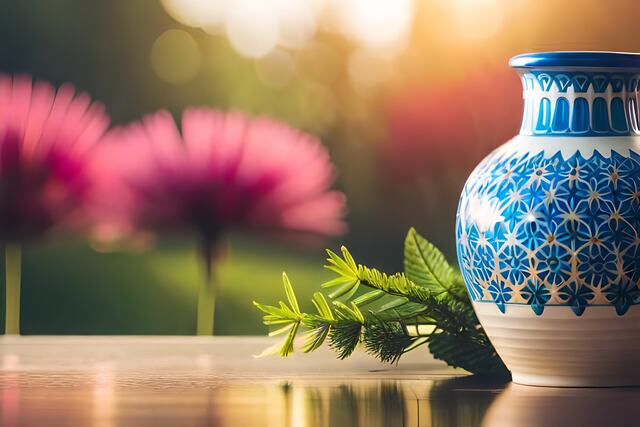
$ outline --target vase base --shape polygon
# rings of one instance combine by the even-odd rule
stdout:
[[[504,314],[493,303],[473,302],[479,319],[495,348],[511,372],[515,383],[534,386],[559,387],[613,387],[640,386],[640,365],[636,362],[640,351],[640,306],[632,306],[624,316],[617,315],[615,308],[610,306],[589,307],[581,317],[575,316],[570,307],[560,306],[546,307],[543,314],[538,316],[526,305],[507,305]]]
[[[640,378],[635,377],[630,379],[628,376],[618,377],[616,376],[595,378],[587,376],[583,377],[545,376],[522,374],[513,373],[512,378],[514,383],[526,386],[545,387],[570,388],[601,388],[624,387],[635,387],[640,386]]]

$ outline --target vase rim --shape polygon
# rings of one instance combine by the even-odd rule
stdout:
[[[514,56],[509,61],[509,65],[514,68],[544,68],[548,67],[559,68],[613,68],[640,69],[640,53],[626,52],[602,51],[550,51],[548,52],[539,52],[527,53]]]

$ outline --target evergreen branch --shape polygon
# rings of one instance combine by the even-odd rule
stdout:
[[[333,307],[328,304],[323,294],[315,293],[312,301],[318,312],[313,314],[296,312],[297,300],[287,275],[283,273],[283,282],[290,307],[281,300],[278,306],[267,306],[254,301],[254,305],[264,313],[263,321],[267,326],[286,324],[270,332],[269,336],[287,334],[281,345],[266,350],[262,355],[273,354],[279,346],[279,354],[285,358],[294,351],[294,340],[301,327],[305,328],[301,350],[306,353],[316,350],[328,339],[329,345],[337,354],[338,358],[343,359],[351,355],[360,343],[364,343],[366,351],[384,361],[396,362],[409,346],[416,348],[416,342],[423,343],[422,337],[413,337],[408,335],[395,318],[387,321],[376,317],[370,313],[363,313],[353,301],[348,305],[339,301],[334,301]]]
[[[372,323],[366,328],[363,340],[366,351],[384,362],[392,363],[396,363],[404,353],[413,349],[427,342],[428,337],[413,337],[407,334],[401,322],[384,322]]]
[[[429,340],[429,349],[435,358],[445,361],[449,366],[460,367],[470,372],[479,373],[492,373],[500,375],[508,375],[508,370],[485,335],[473,339],[463,336],[455,336],[445,332],[432,335]]]
[[[441,252],[411,228],[405,243],[405,273],[388,274],[356,263],[353,257],[345,247],[341,248],[342,257],[329,249],[326,268],[334,272],[337,276],[320,286],[329,291],[327,296],[334,301],[330,305],[322,292],[315,292],[312,301],[317,313],[302,313],[288,276],[282,274],[287,302],[280,301],[276,307],[253,303],[264,313],[263,324],[275,328],[269,335],[286,335],[281,345],[265,350],[266,355],[279,350],[279,354],[286,357],[294,351],[294,341],[299,330],[304,330],[302,352],[314,351],[327,341],[340,360],[350,356],[361,343],[366,352],[385,362],[395,363],[405,353],[426,344],[434,357],[454,366],[461,367],[473,373],[507,373],[506,369],[479,323],[464,289],[462,278],[446,261]],[[420,335],[418,325],[430,325],[428,332]],[[414,326],[416,332],[410,334],[408,328]]]
[[[438,328],[453,334],[475,329],[478,323],[467,297],[462,301],[454,300],[450,298],[440,298],[436,296],[427,288],[419,286],[410,280],[402,273],[390,275],[375,269],[356,264],[348,250],[343,246],[341,250],[343,258],[332,251],[328,250],[327,268],[340,276],[320,286],[329,288],[340,285],[343,292],[334,297],[332,292],[329,296],[336,299],[352,290],[357,286],[363,285],[378,291],[382,291],[385,295],[397,297],[377,309],[376,314],[381,315],[385,310],[394,309],[402,313],[402,306],[412,302],[411,311],[400,317],[411,317],[422,314],[430,319]],[[373,302],[373,298],[364,298],[356,302],[360,307]]]

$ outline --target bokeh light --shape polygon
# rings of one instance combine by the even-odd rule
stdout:
[[[219,25],[223,22],[227,4],[227,0],[161,0],[162,5],[169,15],[179,22],[192,27],[199,27],[204,29],[213,28]]]
[[[365,47],[373,49],[390,50],[396,50],[403,45],[410,31],[414,13],[414,2],[410,0],[333,0],[332,6],[337,8],[339,22],[344,33],[350,36]]]
[[[267,85],[273,87],[284,87],[291,79],[294,75],[296,66],[293,57],[287,51],[280,49],[275,49],[265,56],[256,61],[256,71],[260,80]]]
[[[497,0],[445,0],[453,10],[454,21],[457,27],[455,33],[467,40],[483,40],[495,35],[502,28],[504,18],[503,5]]]
[[[245,57],[258,58],[267,54],[277,46],[292,49],[302,49],[315,37],[321,20],[327,16],[331,16],[326,26],[347,37],[362,47],[369,49],[378,49],[378,53],[395,54],[405,46],[411,31],[415,6],[414,0],[259,0],[162,0],[162,4],[169,15],[179,22],[192,27],[200,28],[213,35],[225,33],[235,50]]]
[[[261,57],[267,54],[276,47],[278,40],[278,21],[274,9],[266,3],[259,3],[254,1],[244,0],[233,4],[227,16],[225,23],[225,31],[231,44],[238,52],[244,56],[255,58]]]
[[[279,45],[286,48],[297,49],[304,47],[308,42],[312,40],[316,32],[319,18],[323,8],[323,0],[262,0],[262,3],[272,3],[272,7],[276,12],[278,18],[279,40]]]
[[[394,72],[394,66],[392,61],[387,58],[374,55],[365,50],[359,50],[352,53],[349,58],[348,69],[350,79],[357,89],[365,89],[370,88],[382,83],[392,76]]]
[[[334,83],[340,76],[343,61],[337,52],[325,43],[317,41],[311,43],[296,56],[301,69],[312,79],[328,84]]]
[[[213,35],[225,33],[238,53],[249,58],[258,58],[267,54],[277,46],[294,49],[302,48],[314,37],[319,17],[323,10],[324,0],[307,0],[303,2],[291,0],[162,0],[163,7],[175,20],[189,26],[200,28]]]
[[[154,43],[151,50],[151,64],[155,73],[160,79],[173,84],[183,84],[192,80],[198,72],[201,62],[201,56],[199,48],[196,42],[188,32],[182,30],[172,29],[166,31],[157,38]]]

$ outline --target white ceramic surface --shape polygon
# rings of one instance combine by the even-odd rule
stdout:
[[[540,386],[573,387],[627,386],[640,384],[640,365],[637,360],[640,353],[640,307],[632,306],[624,317],[619,317],[611,307],[590,307],[582,316],[576,317],[567,307],[547,307],[542,316],[536,316],[527,305],[508,305],[504,314],[491,302],[474,302],[474,308],[489,337],[503,360],[512,373],[513,381],[520,384]]]

